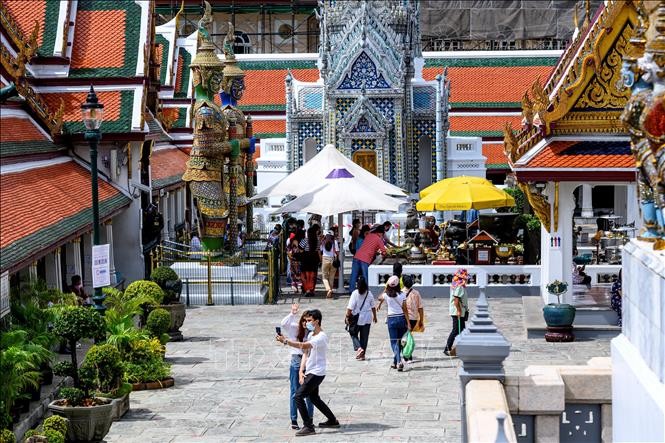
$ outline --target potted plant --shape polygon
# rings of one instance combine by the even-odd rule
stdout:
[[[145,325],[149,311],[162,303],[165,295],[163,290],[157,283],[146,280],[138,280],[131,283],[125,290],[123,298],[132,301],[133,304],[138,303],[134,300],[139,300],[142,311],[140,315],[140,324],[142,328]]]
[[[96,396],[110,399],[113,406],[113,420],[119,420],[129,409],[129,395],[132,389],[130,383],[123,383],[124,369],[120,352],[111,344],[93,345],[89,350],[82,366],[83,370],[88,372],[92,378],[91,383]]]
[[[568,283],[556,280],[546,286],[548,293],[557,296],[557,303],[551,303],[543,307],[543,312],[545,321],[548,327],[548,333],[545,334],[548,341],[571,341],[575,338],[572,334],[572,327],[576,312],[576,310],[574,306],[560,302],[560,296],[568,291]]]
[[[130,350],[125,359],[125,374],[127,381],[133,385],[133,390],[157,389],[174,386],[174,381],[170,374],[170,366],[164,361],[165,351],[164,345],[156,338],[144,340],[138,340],[131,343]]]
[[[170,312],[160,307],[152,310],[148,316],[145,328],[150,335],[160,340],[163,345],[170,340],[170,335],[166,333],[169,331],[172,321],[172,317]]]
[[[186,314],[185,305],[180,301],[180,297],[182,289],[182,281],[174,270],[169,267],[161,266],[154,269],[150,277],[152,281],[158,284],[165,294],[163,303],[160,307],[169,311],[171,318],[171,323],[168,331],[171,341],[181,341],[183,338],[180,328],[184,322]]]
[[[107,371],[106,367],[97,368],[92,364],[84,364],[78,369],[76,350],[76,343],[83,338],[104,338],[104,322],[99,313],[92,309],[81,307],[70,307],[61,311],[54,322],[53,329],[54,333],[68,342],[71,352],[71,362],[59,362],[54,367],[54,374],[64,376],[72,376],[74,383],[74,388],[61,388],[59,398],[49,404],[49,409],[55,414],[67,418],[70,424],[67,431],[67,439],[75,441],[96,441],[104,438],[111,426],[113,409],[111,401],[105,398],[96,398],[90,394],[98,382],[98,376],[97,371]]]
[[[68,421],[63,417],[56,415],[52,415],[44,420],[43,425],[36,429],[31,429],[26,432],[24,436],[24,443],[41,443],[45,441],[49,443],[64,443],[68,427]]]

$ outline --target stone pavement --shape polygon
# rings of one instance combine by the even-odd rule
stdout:
[[[294,431],[290,430],[288,365],[290,357],[287,349],[274,342],[274,328],[289,311],[291,298],[274,305],[199,307],[189,309],[182,331],[187,341],[167,344],[167,359],[171,362],[176,385],[169,389],[131,393],[131,409],[122,420],[113,424],[106,442],[142,442],[294,441]],[[451,327],[447,298],[424,299],[427,322],[425,334],[416,334],[415,363],[410,371],[402,373],[390,369],[391,359],[384,309],[379,314],[379,322],[371,328],[366,362],[356,362],[350,339],[343,326],[343,316],[348,296],[336,300],[302,299],[302,309],[320,308],[323,314],[322,326],[330,338],[328,374],[321,387],[321,395],[342,423],[341,429],[317,430],[316,441],[460,441],[459,383],[455,372],[460,361],[443,355],[444,341]],[[529,364],[583,364],[593,356],[609,356],[609,339],[563,343],[547,343],[542,339],[527,339],[522,324],[522,304],[520,298],[493,298],[489,300],[493,320],[513,346],[505,366],[507,374],[519,374]],[[315,410],[315,424],[322,420],[322,415]]]

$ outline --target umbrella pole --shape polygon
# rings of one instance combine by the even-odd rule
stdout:
[[[344,262],[345,256],[343,231],[343,215],[341,212],[338,216],[338,233],[340,241],[339,250],[340,248],[339,255],[340,265],[339,269],[338,282],[338,286],[336,294],[345,294],[346,292],[344,285]]]

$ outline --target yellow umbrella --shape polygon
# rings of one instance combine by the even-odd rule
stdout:
[[[419,194],[422,199],[432,192],[440,190],[445,188],[453,184],[466,183],[476,183],[489,185],[493,186],[493,184],[488,180],[484,178],[475,176],[459,176],[441,180],[421,190]]]
[[[417,211],[454,210],[484,209],[510,206],[514,206],[515,202],[512,196],[487,181],[487,183],[480,182],[477,178],[464,177],[458,177],[441,181],[440,183],[450,180],[449,184],[443,184],[437,189],[428,193],[416,203]]]

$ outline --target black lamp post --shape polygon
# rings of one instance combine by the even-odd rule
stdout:
[[[99,224],[98,179],[97,156],[97,149],[99,140],[101,140],[101,133],[99,129],[103,120],[103,105],[99,102],[92,85],[91,85],[86,102],[81,105],[82,120],[86,129],[84,137],[90,144],[90,158],[92,181],[92,200],[93,222],[93,245],[100,245]],[[103,304],[105,298],[102,292],[101,288],[95,288],[93,298],[95,309],[103,314],[106,308]]]

